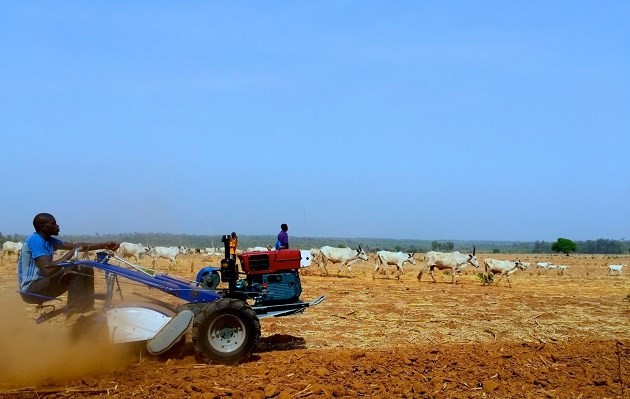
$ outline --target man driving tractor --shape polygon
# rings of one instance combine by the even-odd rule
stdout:
[[[60,263],[70,260],[75,250],[84,251],[103,249],[116,250],[120,244],[114,241],[99,243],[68,243],[54,237],[59,234],[60,229],[53,215],[46,213],[39,213],[34,217],[33,222],[35,232],[26,239],[19,258],[17,270],[20,295],[25,302],[33,304],[40,304],[45,301],[53,299],[67,291],[68,295],[66,317],[66,326],[72,326],[78,319],[94,310],[94,272],[93,268],[77,266],[59,268]],[[53,260],[54,251],[60,249],[69,251],[57,260]]]

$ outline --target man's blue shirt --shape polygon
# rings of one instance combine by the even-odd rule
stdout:
[[[19,287],[20,291],[27,291],[32,282],[45,277],[35,263],[35,259],[42,256],[53,256],[55,249],[59,248],[63,245],[63,241],[53,237],[46,241],[39,233],[34,233],[27,238],[23,246],[18,262],[18,266],[17,270]]]

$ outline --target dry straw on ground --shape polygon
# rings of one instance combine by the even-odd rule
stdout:
[[[374,259],[353,265],[352,278],[344,270],[338,278],[334,267],[329,276],[321,275],[316,266],[302,277],[303,299],[308,300],[324,294],[327,300],[299,316],[262,320],[262,344],[252,361],[237,367],[199,366],[189,343],[180,357],[168,361],[132,354],[124,373],[117,372],[118,365],[109,364],[92,370],[82,377],[66,376],[63,382],[39,377],[29,382],[3,379],[6,390],[0,396],[26,385],[52,390],[68,387],[81,391],[81,396],[104,397],[115,394],[119,398],[139,396],[151,398],[178,397],[184,393],[191,397],[265,397],[265,386],[281,387],[273,397],[447,397],[492,397],[496,398],[555,397],[580,397],[618,398],[630,375],[630,360],[625,349],[630,346],[630,284],[628,276],[611,276],[606,269],[607,263],[628,263],[630,257],[501,255],[492,254],[487,257],[507,259],[518,258],[526,262],[550,261],[572,266],[565,274],[531,269],[511,275],[512,289],[503,281],[498,285],[482,286],[474,268],[466,268],[458,284],[450,285],[450,276],[436,272],[437,283],[416,280],[421,261],[414,267],[405,266],[405,274],[399,279],[378,274],[373,277]],[[45,328],[57,332],[64,330],[61,321],[37,326],[28,319],[34,308],[17,300],[7,302],[11,317],[29,321],[20,325],[29,331]],[[218,259],[205,260],[199,257],[183,257],[169,273],[193,279],[199,267],[217,264]],[[0,287],[5,299],[16,297],[15,260],[5,260],[0,269]],[[127,299],[134,293],[177,303],[173,297],[120,280]],[[10,338],[2,340],[3,352],[16,342]],[[167,262],[161,261],[157,268],[168,271]],[[150,267],[149,259],[141,259],[140,264]],[[226,373],[232,377],[228,380],[222,377]]]

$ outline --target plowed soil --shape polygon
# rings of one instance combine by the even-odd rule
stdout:
[[[0,264],[1,311],[0,344],[0,398],[106,398],[366,398],[630,398],[630,277],[608,274],[607,264],[629,264],[630,256],[589,256],[478,254],[480,261],[487,257],[535,262],[546,261],[571,266],[565,274],[533,268],[513,274],[510,288],[504,279],[497,284],[483,286],[475,268],[467,267],[456,285],[451,283],[451,275],[436,271],[437,284],[426,273],[420,282],[416,278],[421,264],[408,266],[400,279],[380,273],[372,275],[374,260],[354,264],[351,276],[345,269],[337,276],[337,267],[329,267],[330,275],[322,274],[316,265],[304,270],[302,299],[307,301],[326,294],[326,301],[296,316],[261,320],[262,342],[248,362],[235,366],[202,364],[195,356],[189,335],[184,346],[168,357],[151,357],[139,346],[111,346],[96,339],[70,343],[62,316],[40,325],[34,323],[35,307],[21,302],[17,294],[15,255]],[[166,260],[158,263],[158,270],[192,280],[201,266],[218,264],[218,258],[181,257],[176,267],[169,268]],[[120,280],[125,298],[149,296],[178,305],[178,299]],[[97,287],[102,287],[100,271],[97,275]],[[148,267],[150,261],[143,259],[139,263]]]

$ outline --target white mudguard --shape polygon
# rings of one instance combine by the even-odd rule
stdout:
[[[151,303],[139,304],[121,305],[108,311],[107,314],[107,321],[110,343],[123,343],[141,341],[145,341],[153,338],[160,329],[169,322],[174,314],[173,310]]]

